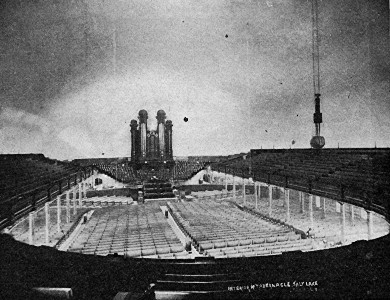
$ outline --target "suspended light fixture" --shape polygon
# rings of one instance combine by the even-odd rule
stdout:
[[[311,147],[315,149],[320,149],[324,147],[325,143],[325,139],[320,132],[322,120],[322,114],[320,111],[320,77],[319,54],[319,45],[318,22],[318,0],[312,0],[312,44],[313,66],[313,84],[314,88],[315,108],[315,112],[313,116],[314,121],[315,125],[315,134],[312,138],[310,142]]]

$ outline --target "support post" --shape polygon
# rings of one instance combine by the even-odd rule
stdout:
[[[269,194],[269,211],[268,213],[270,217],[272,214],[272,188],[273,190],[272,185],[268,184]]]
[[[289,189],[285,188],[284,191],[284,197],[286,205],[286,222],[288,223],[290,220],[290,201],[289,197],[290,193],[289,194]]]
[[[276,188],[278,189],[279,199],[278,203],[280,203],[281,196],[283,193],[283,198],[282,205],[284,208],[285,204],[285,200],[284,195],[285,189],[282,187],[278,187],[280,188]]]
[[[33,211],[29,213],[29,244],[32,245],[34,244],[34,231],[35,211]]]
[[[82,205],[82,203],[83,193],[82,195],[83,191],[83,183],[79,183],[78,187],[79,189],[79,206],[81,209]]]
[[[243,178],[243,196],[244,206],[246,206],[246,188],[245,190],[246,187],[245,182],[245,178]]]
[[[310,194],[309,197],[309,207],[310,223],[310,228],[312,228],[313,230],[314,225],[313,208],[313,195]]]
[[[351,216],[351,222],[354,227],[354,205],[350,204]]]
[[[254,184],[254,188],[255,200],[255,208],[257,211],[258,207],[258,195],[257,191],[258,183],[257,184],[255,180]]]
[[[326,198],[323,198],[323,202],[322,213],[322,219],[325,219],[326,217]]]
[[[66,194],[66,223],[70,223],[70,191],[67,191]]]
[[[49,239],[50,221],[50,206],[49,208],[50,203],[48,202],[46,202],[45,205],[45,244],[48,245],[49,243]]]
[[[299,191],[299,196],[301,209],[300,212],[303,213],[305,212],[305,198],[303,192]]]
[[[321,201],[321,197],[317,196],[315,196],[316,207],[318,207],[316,208],[320,207],[321,203],[320,199]]]
[[[84,200],[88,197],[86,196],[87,194],[87,189],[88,185],[87,181],[85,181],[83,187],[83,196]]]
[[[76,199],[77,201],[76,197],[77,195],[76,191],[76,187],[75,185],[73,192],[73,200],[72,198],[73,202],[73,215],[76,215],[77,214]]]
[[[342,220],[341,218],[341,241],[343,245],[345,242],[345,203],[341,202],[340,204]]]
[[[373,237],[373,217],[372,212],[367,210],[366,213],[367,211],[367,222],[368,236],[368,240],[371,240]]]
[[[61,195],[57,196],[57,232],[60,233],[61,231],[61,196],[59,196]]]
[[[233,174],[233,199],[235,202],[236,198],[236,187],[235,178]]]

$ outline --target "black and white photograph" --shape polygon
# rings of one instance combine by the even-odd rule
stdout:
[[[390,293],[390,0],[4,0],[0,0],[0,299],[100,299],[119,300],[206,299],[385,299]]]

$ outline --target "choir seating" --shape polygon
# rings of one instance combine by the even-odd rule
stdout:
[[[175,180],[187,180],[200,171],[205,167],[206,163],[207,162],[201,161],[175,161],[175,166],[173,171],[173,175]]]
[[[93,163],[92,165],[98,168],[102,173],[106,174],[115,179],[121,182],[126,183],[134,183],[143,181],[148,180],[154,176],[162,180],[168,181],[172,179],[177,180],[186,180],[190,178],[198,172],[203,169],[207,162],[201,161],[183,161],[177,160],[172,170],[167,169],[163,168],[153,170],[149,168],[150,169],[143,169],[135,170],[132,165],[125,163],[118,163],[114,161],[110,163],[109,161],[105,162]]]
[[[113,162],[111,163],[103,163],[93,164],[99,171],[123,183],[135,183],[140,181],[140,180],[132,166],[126,163],[117,163]]]

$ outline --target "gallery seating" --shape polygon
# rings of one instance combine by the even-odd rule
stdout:
[[[71,174],[76,172],[77,168],[70,164],[54,160],[49,159],[39,154],[22,154],[18,155],[0,155],[0,202],[26,192],[59,180],[59,179],[68,177]]]
[[[371,201],[379,207],[386,206],[386,200],[390,194],[390,152],[386,149],[323,149],[319,151],[312,149],[270,149],[266,150],[255,150],[249,155],[238,157],[234,159],[217,162],[212,165],[212,169],[225,171],[230,174],[247,178],[251,177],[259,181],[270,182],[283,186],[288,182],[289,186],[315,190],[321,194],[326,194],[342,200],[361,201]]]

